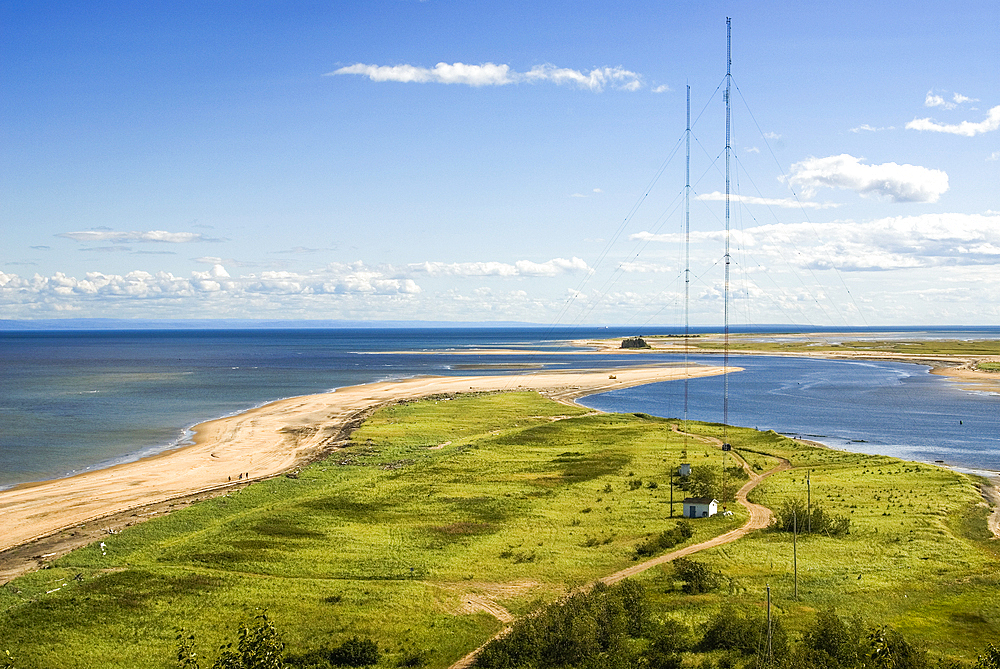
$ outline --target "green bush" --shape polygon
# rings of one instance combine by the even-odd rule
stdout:
[[[692,524],[686,520],[682,520],[677,523],[673,529],[666,530],[642,543],[636,547],[636,557],[647,557],[658,554],[683,542],[690,538],[695,533]]]
[[[682,591],[688,594],[697,594],[707,592],[718,587],[721,581],[721,574],[703,563],[684,557],[673,560],[673,565],[675,576],[678,580],[683,582]]]
[[[772,527],[775,531],[792,532],[795,528],[800,535],[810,531],[814,534],[825,534],[831,536],[842,536],[850,533],[850,520],[848,516],[830,514],[817,504],[813,504],[810,510],[804,501],[798,498],[790,498],[785,500],[782,506],[775,511]]]
[[[768,623],[766,615],[754,612],[741,612],[727,605],[707,621],[704,634],[696,649],[704,652],[716,650],[735,651],[745,656],[768,658],[769,654],[777,661],[782,662],[789,656],[789,646],[788,637],[779,617],[772,617],[770,653],[768,649]]]
[[[537,614],[518,621],[507,636],[492,641],[484,647],[476,662],[477,666],[489,669],[507,669],[524,666],[542,669],[561,667],[632,667],[637,659],[626,639],[641,637],[648,616],[644,589],[638,584],[627,580],[613,586],[598,584],[589,592],[574,595],[561,602],[550,605]]]
[[[320,648],[300,655],[291,655],[285,658],[289,665],[295,667],[306,667],[318,669],[325,669],[329,667],[357,667],[374,665],[378,663],[380,658],[380,652],[375,642],[369,639],[361,639],[354,637],[337,646]]]

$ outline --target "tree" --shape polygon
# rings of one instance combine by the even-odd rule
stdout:
[[[925,669],[928,665],[926,652],[910,644],[896,629],[885,626],[871,630],[868,637],[870,647],[869,656],[873,666],[882,669]]]
[[[213,669],[283,669],[282,654],[284,647],[274,626],[265,613],[261,613],[250,623],[240,623],[236,643],[231,642],[221,647],[222,653],[213,665]]]
[[[682,591],[688,594],[697,594],[707,592],[718,587],[721,578],[720,574],[703,563],[690,559],[681,557],[674,560],[673,565],[676,578],[683,582]]]

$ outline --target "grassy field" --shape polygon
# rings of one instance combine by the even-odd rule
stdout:
[[[949,355],[974,357],[1000,355],[1000,341],[990,340],[975,340],[879,341],[846,339],[840,343],[830,344],[803,339],[790,342],[779,342],[759,341],[759,336],[754,336],[755,341],[748,341],[739,335],[730,335],[730,349],[735,351],[750,350],[765,352],[806,353],[851,351],[856,352],[888,353],[919,356]],[[691,343],[693,347],[703,349],[723,349],[722,339],[702,339]]]
[[[265,608],[293,653],[338,643],[352,636],[371,637],[384,650],[383,667],[420,660],[428,667],[445,667],[501,628],[501,622],[475,605],[485,601],[520,616],[578,586],[634,563],[636,545],[677,522],[669,517],[669,472],[683,459],[695,467],[720,466],[720,451],[670,429],[675,422],[642,415],[592,414],[523,392],[434,399],[384,408],[354,433],[352,446],[289,477],[278,477],[128,529],[0,588],[0,658],[7,649],[18,667],[170,667],[179,627],[194,633],[198,650],[212,659],[219,644],[233,638],[237,624]],[[726,601],[760,606],[768,582],[789,629],[800,629],[818,607],[836,606],[841,615],[858,613],[928,640],[936,651],[968,659],[1000,635],[997,543],[986,538],[977,488],[971,479],[937,468],[804,446],[777,434],[730,428],[729,440],[756,470],[766,470],[787,457],[796,468],[768,480],[752,498],[770,506],[804,492],[803,476],[811,469],[812,501],[852,518],[852,534],[842,538],[799,537],[799,600],[792,599],[791,537],[765,531],[700,556],[724,573],[726,586],[713,593],[687,596],[674,589],[669,566],[642,574],[663,613],[695,627]],[[693,544],[742,524],[747,516],[739,507],[735,515],[697,521]],[[691,430],[715,437],[721,426],[690,423]]]

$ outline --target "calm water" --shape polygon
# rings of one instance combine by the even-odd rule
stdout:
[[[730,364],[746,370],[729,375],[729,424],[769,429],[853,451],[888,455],[918,461],[944,460],[949,465],[972,469],[1000,470],[1000,395],[970,391],[946,378],[930,374],[927,367],[905,363],[848,361],[752,356],[730,356]],[[611,392],[583,399],[582,404],[607,411],[639,411],[666,417],[683,416],[683,383],[651,385]],[[723,423],[722,377],[689,380],[689,419]],[[720,360],[718,356],[692,357],[692,361],[711,363]]]
[[[525,364],[553,369],[679,361],[677,356],[567,355],[569,338],[627,336],[634,331],[621,329],[461,329],[170,331],[89,332],[0,332],[0,487],[53,478],[158,452],[184,441],[189,426],[281,398],[356,384],[426,374],[516,373],[510,364]],[[732,363],[748,370],[730,377],[730,423],[804,434],[831,444],[923,460],[942,459],[966,467],[1000,469],[997,459],[1000,397],[967,392],[945,379],[928,375],[923,367],[890,363],[851,363],[785,358],[732,358]],[[600,409],[680,416],[683,412],[683,383],[667,383],[589,397],[585,403]],[[721,380],[715,378],[690,381],[689,417],[721,422]],[[520,355],[457,355],[461,351],[484,346],[525,349]],[[1000,333],[978,330],[965,335],[1000,337]],[[717,364],[718,356],[693,359]]]

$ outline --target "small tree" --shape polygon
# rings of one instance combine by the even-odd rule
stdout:
[[[253,623],[241,623],[238,632],[238,638],[236,643],[231,642],[221,647],[222,653],[213,665],[213,669],[283,669],[282,654],[285,645],[280,641],[277,631],[264,612],[253,618]]]
[[[720,574],[703,563],[690,559],[681,557],[674,560],[673,565],[676,578],[683,582],[682,591],[688,594],[697,594],[707,592],[718,587],[721,578]]]

